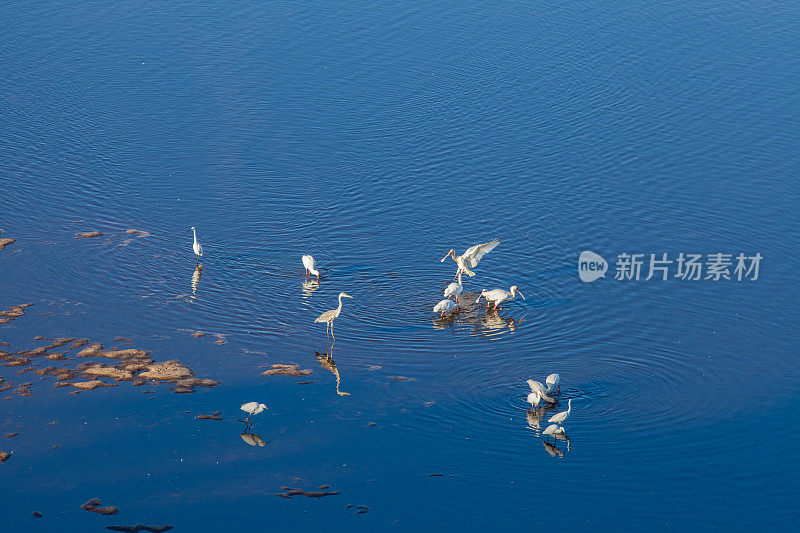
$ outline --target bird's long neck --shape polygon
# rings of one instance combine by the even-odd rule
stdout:
[[[515,299],[516,295],[516,289],[513,287],[510,288],[511,298],[512,300]]]
[[[193,233],[194,243],[197,244],[196,231],[193,227]]]
[[[462,283],[462,272],[459,268],[458,275],[458,284],[461,285]]]
[[[338,306],[336,310],[336,315],[338,316],[342,308],[342,297],[340,294],[338,299],[339,303]]]
[[[571,411],[571,398],[568,402],[568,408],[567,412],[570,413]]]

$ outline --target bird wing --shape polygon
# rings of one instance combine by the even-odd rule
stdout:
[[[475,268],[485,254],[493,250],[501,242],[497,239],[495,239],[486,243],[476,245],[469,248],[462,256],[465,264],[470,268]]]
[[[335,310],[330,310],[321,314],[314,322],[326,322],[330,320],[333,316],[335,312]]]

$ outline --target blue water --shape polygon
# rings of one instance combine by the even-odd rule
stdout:
[[[29,301],[26,315],[0,326],[5,352],[48,344],[33,337],[70,336],[121,347],[120,335],[159,360],[178,359],[220,386],[177,395],[165,386],[121,384],[71,395],[51,378],[0,366],[0,378],[31,383],[32,396],[0,392],[0,435],[0,450],[14,453],[0,468],[4,488],[0,511],[8,531],[103,531],[106,525],[169,524],[179,531],[277,528],[314,531],[548,529],[797,530],[800,423],[797,256],[800,113],[800,8],[793,3],[623,2],[537,3],[206,3],[14,2],[3,7],[3,45],[0,49],[0,237],[17,239],[0,252],[0,309]],[[613,264],[620,253],[762,254],[758,280],[613,280]],[[463,311],[441,321],[430,312],[456,267],[441,256],[498,236],[502,241],[464,282]],[[543,380],[551,371],[561,374],[560,405],[548,410],[538,429],[528,424],[525,379]],[[340,290],[352,294],[336,324],[332,354],[341,382],[315,353],[332,353],[316,315],[334,307]],[[573,397],[567,442],[548,454],[540,430]],[[496,315],[473,303],[480,290],[517,285],[527,298],[503,304]],[[606,279],[581,283],[576,261],[583,250],[594,250],[612,264]],[[242,441],[241,402],[266,402],[251,430],[270,443],[255,448]],[[341,493],[319,499],[275,497],[284,486],[315,490],[323,484]],[[312,253],[324,271],[320,285],[305,285],[300,255]],[[275,363],[294,363],[314,371],[306,378],[260,375]],[[196,226],[205,251],[202,274],[195,282],[190,226]],[[79,509],[92,496],[121,510],[108,518]],[[75,240],[74,233],[95,230],[105,236]],[[222,422],[194,418],[222,409]],[[143,229],[148,237],[124,234],[127,228]],[[61,364],[38,357],[35,367]]]

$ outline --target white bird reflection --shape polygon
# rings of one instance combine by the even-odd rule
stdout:
[[[250,433],[245,432],[240,434],[241,437],[244,442],[252,446],[257,446],[261,447],[265,446],[268,442],[263,441],[261,437],[256,434]]]
[[[191,284],[193,298],[195,297],[196,293],[201,277],[203,268],[202,264],[198,264],[192,275]]]
[[[541,419],[544,415],[544,407],[538,408],[532,408],[527,410],[526,417],[529,428],[534,431],[535,434],[538,438],[540,435],[540,423]]]
[[[302,282],[302,298],[306,299],[310,299],[313,294],[320,286],[318,281],[314,280],[311,280]]]
[[[547,451],[551,457],[563,457],[564,454],[557,446],[544,441],[542,443]]]

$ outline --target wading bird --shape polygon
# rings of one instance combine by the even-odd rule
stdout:
[[[458,301],[458,296],[462,293],[463,289],[462,282],[462,273],[459,269],[457,276],[458,279],[457,282],[450,283],[446,288],[443,293],[444,297],[449,299],[451,295],[454,296],[457,303]]]
[[[342,297],[353,298],[353,297],[343,292],[340,292],[338,298],[339,304],[337,308],[323,313],[315,319],[314,323],[321,322],[326,323],[326,338],[329,331],[335,342],[335,337],[333,334],[333,327],[332,329],[333,320],[339,316],[342,308]]]
[[[318,282],[320,277],[319,271],[315,267],[315,259],[310,255],[302,255],[302,261],[304,266],[306,270],[306,277],[308,277],[309,272],[317,277]]]
[[[193,232],[194,239],[193,246],[193,250],[196,257],[197,262],[199,263],[199,259],[203,254],[203,249],[201,244],[197,240],[195,227],[190,227]]]
[[[549,436],[553,436],[555,440],[555,438],[562,438],[566,437],[565,430],[563,427],[557,424],[551,424],[544,430],[543,434]]]
[[[526,298],[518,291],[517,286],[511,286],[509,292],[503,289],[483,290],[480,295],[476,300],[477,304],[482,297],[485,298],[488,305],[494,304],[492,308],[496,309],[498,305],[504,301],[515,299],[517,293],[524,299]]]
[[[458,308],[457,304],[451,300],[446,299],[439,301],[433,309],[433,313],[441,313],[439,318],[444,318],[445,312],[454,310]]]
[[[532,379],[528,379],[527,383],[533,392],[535,392],[539,394],[541,398],[549,403],[555,403],[555,400],[547,395],[544,386],[539,382]]]
[[[534,406],[534,407],[538,407],[539,404],[541,400],[541,394],[537,391],[532,391],[527,397],[527,402]]]
[[[560,390],[560,376],[557,372],[549,375],[546,379],[547,390],[548,392],[554,389]]]
[[[254,402],[248,402],[240,406],[240,409],[248,413],[248,416],[246,420],[250,421],[249,420],[252,415],[257,414],[263,411],[264,409],[268,409],[266,405],[262,403]]]
[[[500,243],[499,239],[495,239],[486,243],[473,246],[468,249],[460,256],[456,256],[454,249],[451,249],[441,261],[444,262],[450,255],[457,264],[459,271],[466,272],[471,278],[476,274],[471,269],[476,267],[484,255],[492,250]]]
[[[568,410],[560,412],[552,416],[548,421],[551,423],[562,424],[569,416],[571,412],[571,397],[568,401]]]

